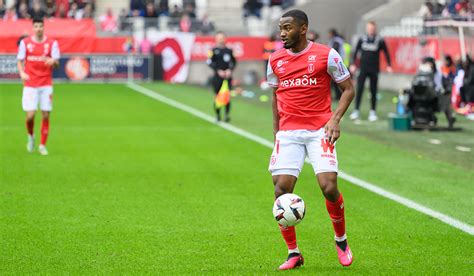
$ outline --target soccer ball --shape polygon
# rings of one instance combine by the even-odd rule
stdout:
[[[282,195],[275,200],[273,208],[273,213],[274,217],[279,224],[285,227],[292,226],[296,225],[301,222],[305,215],[306,206],[302,198],[295,194],[288,193]]]

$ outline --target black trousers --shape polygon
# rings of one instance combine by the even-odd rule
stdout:
[[[373,72],[362,70],[361,70],[358,77],[357,81],[356,102],[356,110],[360,110],[360,106],[364,89],[366,78],[369,77],[370,79],[371,105],[371,110],[376,110],[377,96],[378,76],[379,72]]]
[[[215,94],[216,95],[217,95],[223,83],[224,79],[219,77],[218,75],[215,75],[212,81],[213,90]],[[226,116],[228,116],[230,112],[231,104],[230,100],[229,102],[225,107],[225,112]],[[214,107],[217,117],[221,118],[220,117],[220,109],[222,108],[217,108],[214,100]],[[228,79],[229,90],[231,90],[232,89],[231,85],[232,81],[232,78]]]

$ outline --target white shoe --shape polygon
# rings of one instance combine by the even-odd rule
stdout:
[[[39,153],[44,156],[48,155],[48,152],[45,146],[44,145],[40,145],[39,148]]]
[[[350,115],[350,119],[352,120],[356,120],[359,119],[359,112],[358,110],[354,110]]]
[[[375,111],[373,110],[372,109],[369,113],[368,120],[370,122],[374,122],[378,120],[378,118]]]
[[[29,153],[33,152],[34,148],[34,136],[32,135],[28,135],[28,140],[26,146],[26,148]]]

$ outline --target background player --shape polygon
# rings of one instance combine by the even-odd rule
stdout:
[[[36,111],[39,105],[42,114],[41,137],[39,148],[40,154],[47,155],[46,143],[49,130],[49,116],[52,109],[52,98],[53,94],[52,81],[52,70],[59,65],[59,61],[60,53],[57,41],[44,36],[44,23],[43,19],[33,19],[33,36],[24,38],[20,43],[17,57],[19,73],[24,85],[23,91],[22,102],[23,109],[26,113],[26,124],[28,136],[27,148],[28,152],[32,152],[34,148],[34,121]]]
[[[267,74],[268,85],[274,86],[273,109],[275,145],[271,158],[269,167],[275,187],[275,197],[293,192],[296,182],[307,154],[312,164],[321,189],[326,199],[326,206],[335,231],[336,248],[340,263],[345,266],[349,266],[352,262],[352,254],[346,239],[343,197],[337,187],[337,176],[338,168],[335,144],[340,135],[339,123],[351,102],[354,96],[353,85],[348,71],[337,51],[324,45],[314,43],[306,39],[308,24],[307,14],[300,10],[291,10],[282,15],[279,25],[284,48],[271,54]],[[278,268],[282,270],[292,269],[303,264],[304,260],[297,245],[295,227],[279,227],[289,250],[288,259]],[[331,80],[335,81],[343,91],[338,105],[334,112],[331,111]]]
[[[212,85],[216,96],[221,87],[224,80],[228,80],[229,90],[231,90],[232,86],[232,74],[234,69],[236,65],[236,61],[232,49],[225,46],[226,39],[226,35],[222,32],[218,32],[215,37],[216,47],[211,50],[208,57],[207,64],[216,72],[212,80]],[[230,101],[225,107],[225,122],[230,122],[230,111],[231,105]],[[214,103],[214,108],[216,113],[216,117],[217,121],[221,120],[220,112],[221,108],[217,108]]]
[[[368,120],[372,122],[377,121],[378,118],[376,114],[377,91],[380,59],[380,51],[384,52],[388,64],[387,71],[392,72],[390,57],[388,51],[386,44],[382,37],[378,36],[376,32],[376,23],[372,21],[367,23],[366,28],[367,34],[362,37],[358,40],[357,45],[352,58],[352,64],[350,67],[352,74],[357,70],[355,63],[360,51],[360,71],[357,80],[357,85],[356,104],[355,109],[350,116],[350,119],[355,120],[359,119],[360,111],[360,106],[365,83],[366,78],[370,77],[371,105],[371,110],[369,114]]]

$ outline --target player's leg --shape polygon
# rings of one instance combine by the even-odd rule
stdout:
[[[296,182],[303,165],[306,154],[303,140],[297,136],[298,131],[279,131],[276,136],[275,146],[271,157],[269,170],[272,174],[272,178],[274,185],[274,191],[275,199],[284,194],[293,192]],[[279,227],[288,249],[288,259],[278,268],[283,270],[296,268],[305,262],[297,245],[295,226],[287,227],[279,226]]]
[[[342,265],[347,266],[352,263],[352,253],[347,243],[345,224],[344,207],[344,201],[342,195],[338,190],[337,181],[338,165],[336,148],[336,144],[330,144],[322,129],[318,131],[311,131],[307,139],[306,148],[320,187],[323,194],[326,200],[326,204],[327,210],[332,222],[335,233],[336,248],[339,260]]]
[[[40,88],[40,107],[42,116],[41,133],[41,139],[39,148],[39,152],[43,155],[48,155],[48,152],[46,148],[46,144],[49,132],[50,118],[50,113],[52,110],[52,105],[53,91],[51,86]]]
[[[215,95],[216,97],[222,85],[223,79],[217,76],[214,76],[212,81],[213,89]],[[214,97],[213,105],[216,115],[216,120],[217,122],[221,121],[221,117],[220,112],[221,108],[216,107],[215,99]]]
[[[372,122],[379,120],[376,114],[377,95],[378,85],[378,73],[374,72],[373,71],[370,75],[370,82],[371,102],[371,111],[370,109],[368,120]]]
[[[355,120],[359,119],[360,113],[360,107],[364,88],[366,77],[367,79],[367,72],[363,70],[362,69],[359,73],[357,81],[357,87],[355,103],[355,108],[353,112],[351,113],[350,118],[351,120]]]
[[[34,148],[34,122],[36,110],[39,102],[38,92],[37,89],[29,87],[23,87],[22,103],[22,107],[26,114],[26,127],[28,136],[27,143],[26,147],[28,152],[32,152]]]

